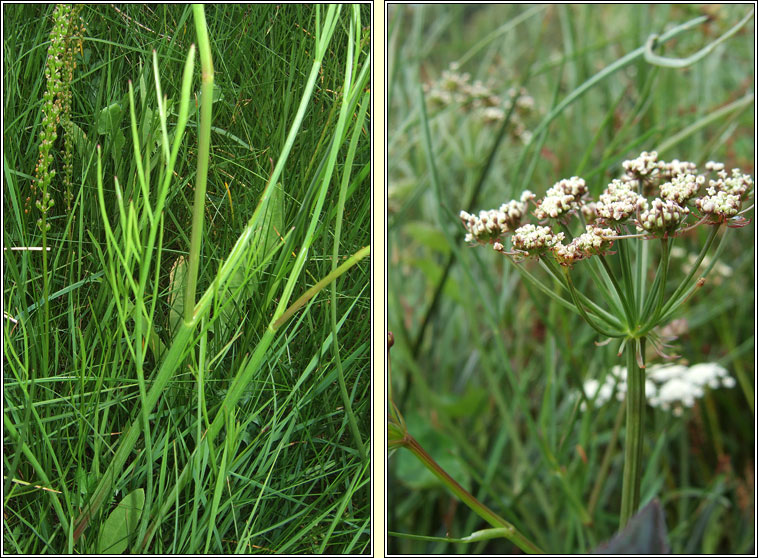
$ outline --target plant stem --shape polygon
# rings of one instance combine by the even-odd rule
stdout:
[[[611,436],[605,451],[596,477],[587,508],[588,515],[593,519],[595,510],[610,469],[612,459],[616,452],[616,446],[624,415],[624,408],[620,405],[619,408]]]
[[[371,246],[365,246],[352,255],[338,267],[310,288],[290,306],[287,309],[272,325],[273,330],[277,330],[295,313],[300,309],[312,298],[334,280],[339,277],[361,260],[370,254],[371,250]]]
[[[633,340],[632,346],[627,349],[626,439],[625,444],[625,453],[620,520],[620,530],[624,527],[632,516],[637,512],[640,502],[640,489],[642,473],[642,450],[645,403],[645,380],[644,361],[645,345],[646,337]]]
[[[197,35],[202,74],[202,88],[200,112],[200,120],[198,128],[198,162],[192,221],[191,242],[188,263],[188,270],[185,299],[184,314],[184,322],[192,321],[195,302],[195,291],[197,282],[204,217],[204,207],[208,169],[214,79],[214,73],[209,40],[203,5],[195,4],[193,10]]]
[[[411,435],[406,432],[401,444],[408,449],[458,497],[462,501],[476,513],[495,528],[503,529],[502,536],[508,539],[525,552],[531,554],[543,554],[544,552],[522,534],[511,524],[479,501],[456,481],[445,471],[434,460],[418,443]]]

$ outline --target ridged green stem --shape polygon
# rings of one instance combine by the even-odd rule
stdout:
[[[627,373],[625,457],[622,490],[622,497],[619,530],[623,528],[637,511],[640,503],[640,489],[642,474],[642,452],[644,425],[645,397],[645,376],[644,363],[645,343],[646,339],[643,337],[633,341],[631,346],[627,348]]]
[[[198,127],[198,164],[193,208],[191,238],[188,266],[184,312],[184,320],[187,324],[192,321],[195,302],[195,292],[199,267],[204,217],[204,211],[208,169],[214,80],[214,72],[203,4],[194,4],[193,12],[198,40],[198,45],[202,74],[202,83],[200,107],[200,121]]]
[[[619,406],[612,433],[603,455],[600,466],[596,475],[589,501],[587,507],[587,511],[590,518],[594,517],[595,510],[603,489],[611,467],[612,460],[616,453],[616,447],[623,420],[625,414],[623,406]]]

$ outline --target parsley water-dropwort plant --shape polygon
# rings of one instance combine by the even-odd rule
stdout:
[[[751,35],[752,7],[652,6],[443,6],[401,7],[389,10],[388,159],[388,325],[393,334],[388,425],[390,546],[398,554],[545,552],[567,554],[597,550],[618,531],[628,535],[644,516],[665,529],[672,553],[744,552],[753,546],[751,494],[753,473],[751,414],[753,410],[753,256],[750,205],[754,139]],[[640,428],[625,428],[627,393],[641,375],[652,390],[629,407]],[[484,119],[496,97],[502,118]],[[644,149],[647,161],[624,168],[623,161],[636,159]],[[696,162],[675,170],[674,158]]]
[[[640,506],[640,487],[643,469],[642,449],[644,434],[646,346],[650,342],[666,358],[665,345],[655,329],[671,320],[680,305],[702,286],[716,258],[703,270],[700,264],[712,249],[717,254],[728,235],[724,229],[741,227],[748,223],[743,214],[753,207],[742,208],[753,193],[753,179],[738,169],[727,171],[722,163],[708,161],[700,173],[695,163],[676,160],[664,161],[653,151],[623,162],[624,173],[609,183],[597,200],[590,199],[585,181],[576,176],[558,181],[541,200],[527,190],[517,199],[474,215],[462,210],[460,214],[468,242],[488,245],[512,260],[525,280],[564,307],[579,314],[605,341],[620,340],[619,356],[626,354],[626,442],[620,518],[620,527],[624,527]],[[709,231],[697,258],[682,281],[672,286],[668,280],[670,252],[677,238],[699,227],[707,227]],[[536,259],[545,273],[543,280],[520,264],[527,259]],[[576,287],[575,274],[588,273],[591,281],[583,283],[597,288],[585,291]]]

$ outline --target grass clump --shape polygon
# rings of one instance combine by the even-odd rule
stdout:
[[[160,553],[302,552],[366,553],[369,547],[369,287],[370,159],[368,82],[370,71],[367,6],[263,6],[82,6],[73,10],[78,31],[69,31],[76,71],[61,78],[70,93],[70,122],[53,142],[45,160],[72,172],[70,211],[66,181],[52,175],[47,188],[54,205],[41,232],[24,210],[35,164],[33,150],[42,134],[47,81],[41,78],[50,26],[62,7],[17,5],[4,8],[5,26],[17,30],[5,38],[6,108],[4,198],[6,247],[47,246],[50,252],[6,251],[4,293],[5,327],[5,546],[19,553],[96,552],[111,549]],[[127,521],[111,520],[118,513],[132,514]]]

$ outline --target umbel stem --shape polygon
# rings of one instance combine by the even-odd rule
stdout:
[[[624,527],[632,516],[637,512],[640,504],[640,489],[642,473],[642,450],[645,403],[645,337],[641,337],[632,343],[627,352],[627,364],[626,423],[625,457],[622,490],[622,497],[620,519],[620,530]]]
[[[528,554],[543,554],[544,552],[520,532],[511,524],[478,500],[449,475],[418,443],[412,436],[406,432],[404,437],[399,444],[407,448],[461,500],[471,509],[495,528],[502,529],[502,535]]]

